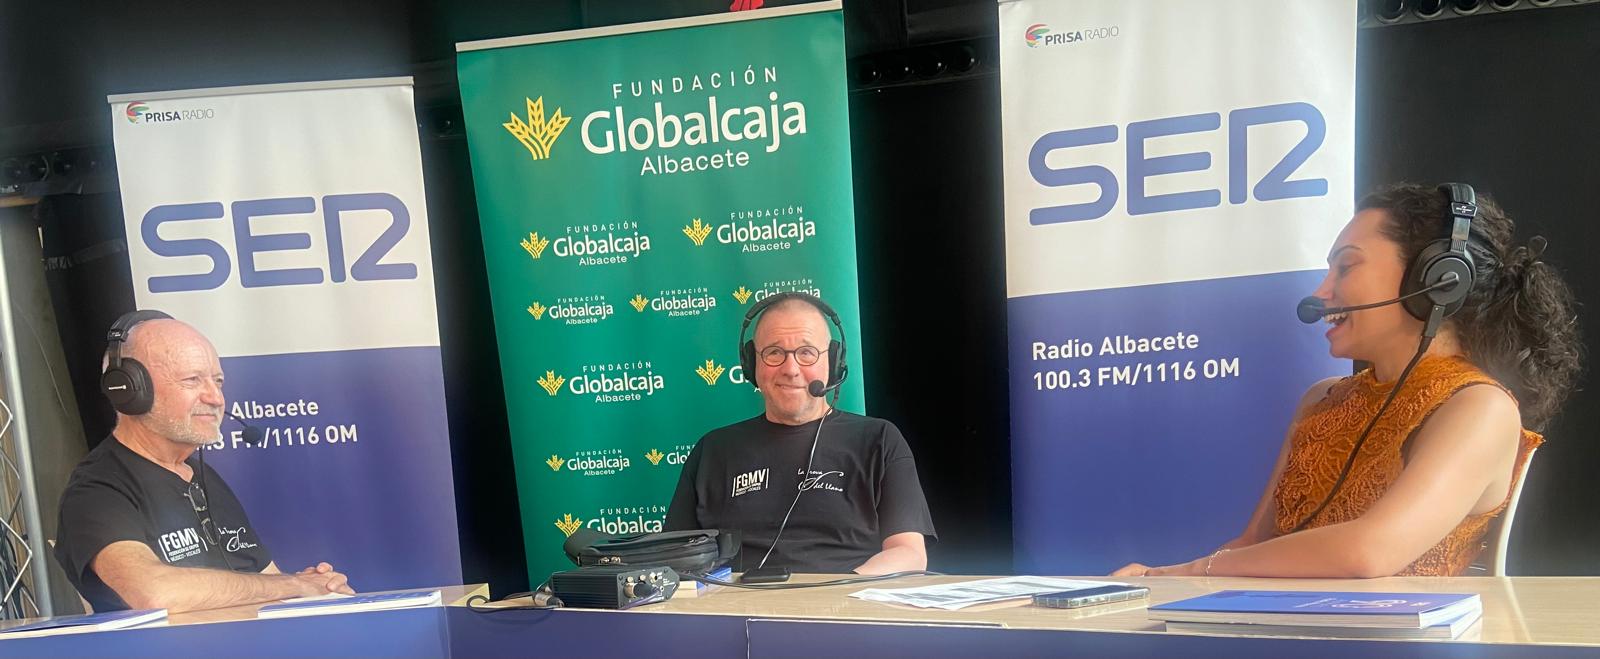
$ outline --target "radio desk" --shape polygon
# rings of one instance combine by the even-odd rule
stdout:
[[[920,610],[853,599],[846,594],[865,587],[901,587],[973,579],[974,577],[914,577],[889,583],[783,591],[720,590],[695,598],[682,598],[629,611],[582,610],[475,612],[463,606],[469,594],[485,592],[483,586],[445,588],[447,606],[267,620],[254,619],[254,606],[174,615],[168,626],[0,641],[0,657],[116,656],[170,659],[176,657],[801,657],[1125,657],[1232,658],[1347,657],[1351,658],[1600,657],[1600,578],[1391,578],[1367,580],[1284,580],[1178,577],[1128,579],[1151,588],[1150,599],[1073,610],[1032,607],[1024,601],[953,611]],[[1356,640],[1165,633],[1161,623],[1148,620],[1144,607],[1224,589],[1279,589],[1479,593],[1485,610],[1479,625],[1457,641]],[[826,579],[804,574],[795,581]]]

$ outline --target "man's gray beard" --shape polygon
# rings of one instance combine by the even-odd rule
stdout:
[[[160,420],[151,418],[148,423],[157,434],[171,441],[179,443],[200,446],[217,443],[221,438],[220,427],[208,436],[193,430],[188,424],[181,422],[170,423],[166,420]]]

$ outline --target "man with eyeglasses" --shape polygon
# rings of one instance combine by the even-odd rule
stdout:
[[[827,389],[836,389],[845,377],[843,336],[833,341],[826,320],[839,318],[822,300],[802,293],[785,293],[757,303],[746,317],[755,321],[754,339],[740,347],[746,376],[758,389],[765,403],[762,415],[711,431],[700,439],[685,462],[664,525],[666,529],[725,529],[741,531],[740,571],[766,566],[798,572],[879,574],[927,568],[925,537],[936,537],[910,448],[899,430],[890,422],[833,409],[825,396]]]
[[[218,441],[225,408],[221,363],[213,345],[194,328],[156,311],[137,311],[121,317],[111,329],[102,389],[117,410],[116,429],[76,466],[62,497],[55,554],[72,582],[95,611],[160,608],[173,612],[231,606],[295,597],[352,592],[345,576],[324,562],[293,575],[282,574],[226,481],[196,455],[201,446]]]

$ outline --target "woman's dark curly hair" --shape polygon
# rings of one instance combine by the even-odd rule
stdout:
[[[1556,270],[1538,259],[1545,242],[1538,237],[1528,245],[1513,246],[1514,223],[1492,199],[1479,193],[1468,246],[1475,270],[1475,286],[1460,310],[1446,322],[1454,328],[1468,359],[1511,390],[1518,400],[1524,427],[1541,431],[1569,393],[1579,373],[1582,351],[1572,292]],[[1382,234],[1399,245],[1403,263],[1410,264],[1426,245],[1447,235],[1448,199],[1437,188],[1399,183],[1379,190],[1361,200],[1357,210],[1378,209],[1387,212]]]

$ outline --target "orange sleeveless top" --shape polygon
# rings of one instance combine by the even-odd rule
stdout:
[[[1286,534],[1312,514],[1327,496],[1360,435],[1394,385],[1377,382],[1370,368],[1334,383],[1322,400],[1310,406],[1293,429],[1289,454],[1274,494],[1277,534]],[[1306,528],[1314,528],[1353,520],[1364,514],[1398,478],[1405,466],[1405,443],[1449,396],[1468,386],[1484,383],[1506,389],[1462,357],[1426,357],[1417,364],[1402,390],[1372,430],[1336,495]],[[1448,576],[1461,575],[1478,555],[1491,521],[1505,510],[1529,453],[1544,441],[1540,435],[1523,429],[1511,485],[1500,505],[1486,514],[1469,514],[1445,537],[1398,575]]]

